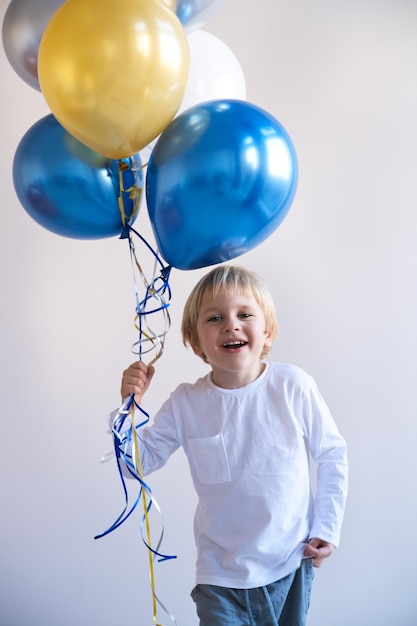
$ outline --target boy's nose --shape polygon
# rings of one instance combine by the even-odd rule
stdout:
[[[238,330],[240,327],[239,319],[233,318],[228,318],[230,319],[225,319],[224,330],[227,332]]]

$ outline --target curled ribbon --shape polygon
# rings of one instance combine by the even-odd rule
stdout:
[[[141,166],[132,156],[127,165],[124,160],[119,160],[119,206],[122,218],[123,228],[120,238],[128,240],[133,274],[136,300],[135,327],[138,332],[138,340],[133,344],[132,349],[141,361],[145,355],[153,354],[148,365],[154,364],[163,354],[165,338],[170,326],[170,316],[168,310],[171,291],[169,283],[170,267],[165,267],[159,256],[142,236],[129,225],[124,209],[123,194],[128,194],[130,199],[134,201],[134,214],[138,211],[140,200],[140,190],[134,185],[125,189],[123,175],[129,166],[133,171]],[[157,604],[166,613],[175,626],[176,620],[159,599],[155,589],[154,560],[164,561],[176,558],[176,556],[161,554],[160,549],[164,533],[164,526],[162,520],[162,529],[155,547],[152,547],[149,513],[152,506],[162,516],[161,509],[156,501],[148,484],[144,481],[140,451],[138,430],[150,421],[148,413],[136,403],[133,395],[124,401],[115,416],[112,429],[115,456],[125,498],[125,504],[121,513],[109,528],[93,538],[98,539],[114,531],[129,518],[142,500],[143,513],[140,529],[142,540],[148,550],[149,562],[149,570],[153,607],[153,619],[155,626],[163,626],[157,623]],[[150,251],[154,259],[154,269],[152,281],[148,281],[137,257],[133,239],[133,235],[137,236],[142,244]],[[139,492],[131,505],[123,469],[139,482]],[[159,333],[150,327],[149,316],[159,313],[163,321],[163,328]],[[139,294],[138,280],[139,276],[146,289],[142,298]],[[139,423],[135,425],[135,408],[143,418]],[[101,460],[108,460],[109,454]],[[159,266],[159,275],[156,273]]]
[[[157,604],[168,616],[176,626],[175,618],[164,605],[156,594],[154,567],[155,558],[159,562],[175,559],[175,555],[163,554],[160,549],[164,534],[164,526],[162,520],[162,528],[155,549],[152,545],[149,515],[152,506],[162,516],[161,510],[148,484],[144,481],[139,449],[139,437],[138,432],[149,420],[149,415],[136,403],[132,394],[122,405],[115,416],[112,429],[115,453],[119,475],[123,488],[125,499],[125,505],[121,513],[109,528],[93,538],[97,539],[102,538],[115,530],[127,520],[142,500],[143,514],[140,528],[142,540],[148,550],[149,564],[149,572],[152,595],[153,611],[153,619],[155,626],[163,626],[157,623]],[[124,475],[123,468],[127,469],[130,476],[136,479],[140,484],[139,492],[132,505],[129,501],[129,495]],[[142,414],[143,420],[135,425],[135,407]]]

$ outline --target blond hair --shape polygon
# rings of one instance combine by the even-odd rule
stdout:
[[[181,329],[184,345],[198,345],[197,322],[203,297],[207,294],[214,299],[221,290],[227,293],[241,293],[245,295],[253,296],[262,310],[265,318],[265,330],[272,339],[276,336],[278,329],[275,307],[269,288],[261,277],[243,267],[234,265],[219,265],[203,276],[193,288],[186,302],[183,313]],[[270,346],[265,346],[260,358],[262,359],[269,355]],[[207,363],[205,355],[201,354],[201,358]]]

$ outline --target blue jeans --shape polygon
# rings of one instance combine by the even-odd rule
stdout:
[[[305,626],[310,600],[311,587],[314,576],[312,559],[304,559],[299,569],[282,579],[263,587],[248,589],[241,589],[227,588],[211,585],[196,585],[191,594],[196,606],[201,626]]]

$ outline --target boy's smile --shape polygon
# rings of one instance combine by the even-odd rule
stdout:
[[[194,352],[199,355],[204,353],[213,370],[213,380],[217,386],[228,388],[235,388],[248,384],[257,378],[263,370],[263,364],[259,361],[265,345],[271,345],[272,340],[270,334],[266,332],[264,313],[254,297],[250,295],[220,291],[214,298],[209,295],[205,295],[202,300],[197,322],[198,345],[193,345]]]

